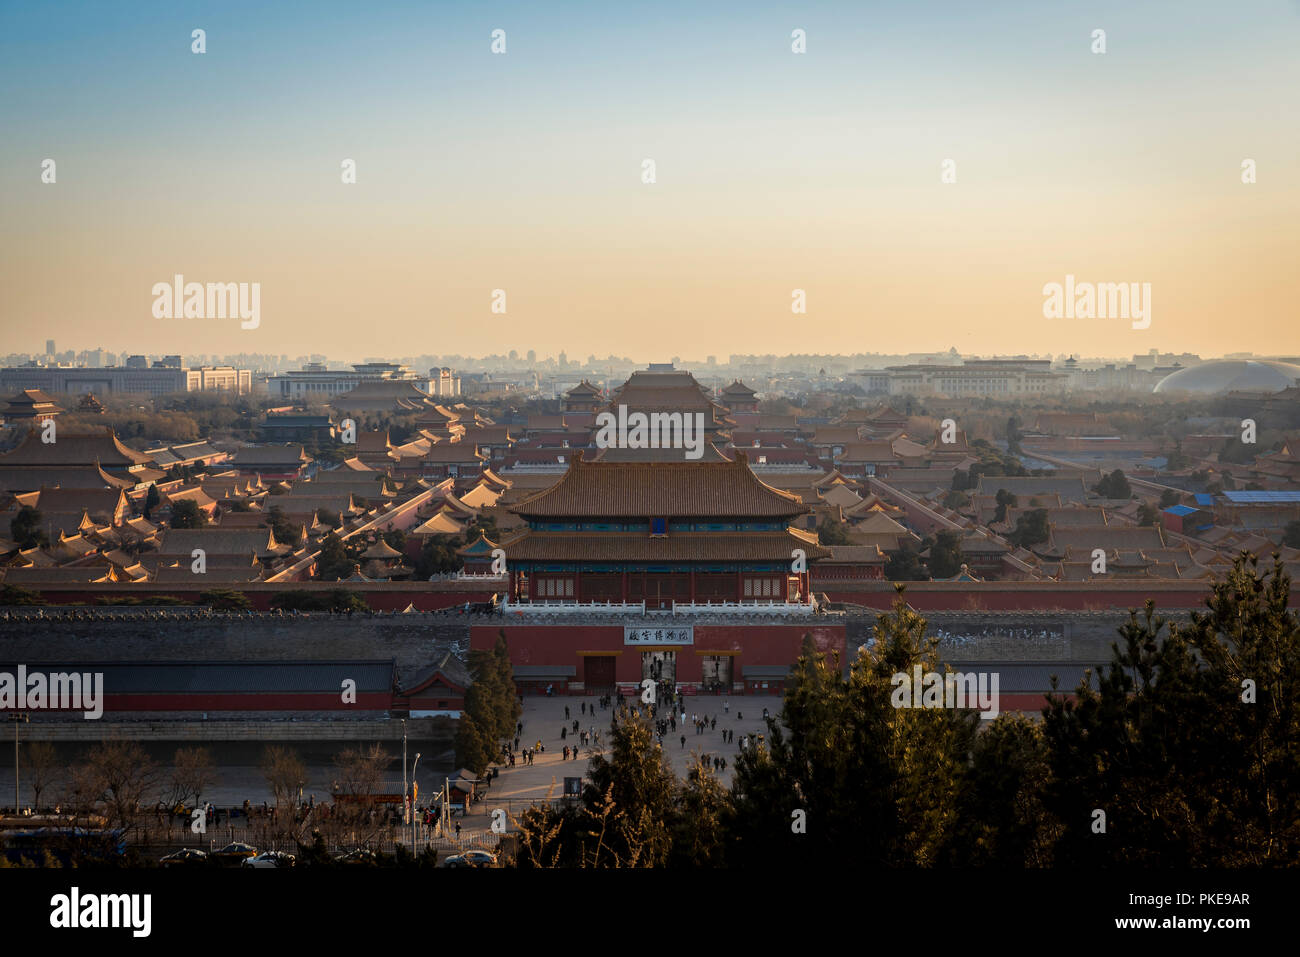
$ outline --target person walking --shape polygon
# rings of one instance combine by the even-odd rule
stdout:
[[[567,740],[567,731],[568,731],[567,727],[562,727],[561,734],[562,741]]]
[[[681,741],[681,746],[683,750],[686,742],[686,736],[683,734],[680,739]]]

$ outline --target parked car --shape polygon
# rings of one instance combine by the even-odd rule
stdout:
[[[264,851],[253,857],[245,858],[241,863],[241,867],[262,869],[267,868],[276,868],[293,867],[297,863],[294,855],[283,852],[273,851]]]
[[[460,854],[451,856],[446,859],[444,867],[450,867],[488,868],[497,866],[497,857],[492,853],[481,850],[471,850]]]
[[[211,857],[221,864],[238,865],[244,860],[257,856],[258,852],[257,848],[242,842],[234,842],[212,853]]]
[[[349,852],[335,856],[336,863],[355,866],[377,866],[377,858],[373,850],[365,848],[358,848]]]
[[[209,859],[208,853],[202,850],[189,848],[185,848],[161,858],[159,862],[160,866],[166,868],[182,866],[192,866],[206,864]]]

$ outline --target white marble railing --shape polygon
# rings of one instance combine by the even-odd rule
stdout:
[[[816,605],[797,602],[771,601],[744,601],[740,602],[673,602],[671,609],[651,609],[650,613],[669,615],[724,615],[728,614],[798,616],[813,615],[816,611]],[[647,614],[646,603],[548,601],[503,602],[502,609],[505,614],[565,615],[574,614],[634,614],[643,616]]]
[[[502,603],[503,614],[519,613],[524,614],[645,614],[645,603],[588,602],[584,603],[557,601],[543,601],[513,602],[508,600]]]
[[[449,572],[451,573],[436,573],[430,577],[428,581],[490,581],[499,582],[508,580],[507,574],[481,573]]]
[[[673,614],[726,614],[730,613],[745,614],[769,614],[793,616],[812,615],[816,610],[814,605],[797,602],[771,601],[707,602],[673,602]]]

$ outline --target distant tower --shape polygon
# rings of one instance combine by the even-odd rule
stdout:
[[[56,352],[56,345],[54,339],[46,339],[45,354],[48,356],[54,356]]]

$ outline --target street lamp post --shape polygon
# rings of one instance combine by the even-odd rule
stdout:
[[[421,754],[417,751],[411,773],[412,786],[413,796],[412,805],[414,800],[414,794],[419,791],[415,783],[416,779],[416,773]],[[413,805],[411,811],[411,825],[410,829],[411,837],[411,847],[413,854],[415,849],[416,829],[415,809]]]
[[[20,812],[19,789],[19,738],[18,731],[20,723],[25,723],[29,721],[29,714],[25,712],[11,712],[7,719],[14,724],[14,752],[15,770],[14,813],[17,817]]]
[[[409,819],[407,816],[410,812],[409,801],[409,792],[407,780],[407,738],[406,719],[401,719],[403,734],[403,824],[405,826]]]

